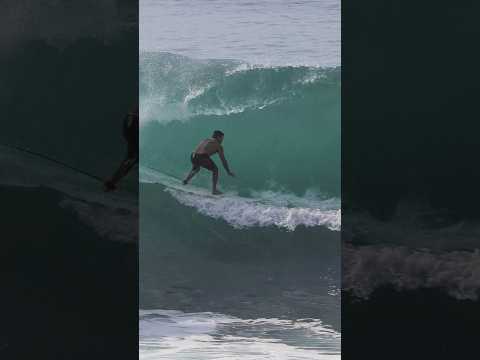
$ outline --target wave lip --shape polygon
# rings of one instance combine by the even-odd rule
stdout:
[[[252,191],[252,198],[241,197],[230,192],[218,197],[206,196],[206,190],[190,186],[186,187],[180,185],[179,180],[161,173],[152,169],[140,166],[140,181],[147,183],[157,183],[164,186],[164,190],[173,196],[177,201],[186,206],[192,207],[202,214],[217,219],[222,219],[237,229],[257,226],[261,227],[274,226],[288,230],[293,232],[299,225],[308,227],[323,226],[333,231],[339,231],[341,227],[341,218],[340,201],[334,198],[328,199],[319,199],[315,192],[306,192],[305,197],[299,197],[292,194],[269,191],[256,192]]]
[[[314,89],[319,92],[339,92],[340,80],[340,67],[327,68],[310,66],[276,66],[256,65],[234,60],[200,60],[169,53],[141,52],[140,57],[140,117],[143,123],[154,120],[164,123],[176,120],[185,121],[195,116],[206,115],[218,116],[243,113],[248,110],[262,110],[273,105],[290,101]]]
[[[162,168],[162,172],[182,176],[190,166],[189,153],[201,139],[210,135],[214,129],[220,129],[226,133],[225,145],[228,159],[236,173],[242,174],[242,178],[233,181],[226,179],[222,184],[232,184],[230,188],[245,194],[252,190],[261,191],[273,189],[296,194],[303,194],[309,189],[314,189],[335,198],[341,197],[340,155],[341,121],[341,69],[299,66],[282,66],[274,67],[249,65],[237,60],[199,60],[173,54],[148,52],[140,55],[140,116],[142,124],[140,131],[141,164]],[[201,175],[194,182],[205,187],[210,186]]]
[[[256,226],[264,227],[269,226],[275,226],[292,231],[297,227],[301,225],[309,227],[318,226],[324,226],[333,231],[339,231],[341,226],[341,214],[340,209],[326,210],[307,208],[291,208],[283,206],[279,207],[261,203],[258,200],[226,195],[215,199],[167,188],[166,191],[171,194],[181,203],[187,206],[194,207],[202,214],[218,219],[222,219],[226,221],[235,228],[240,228]]]

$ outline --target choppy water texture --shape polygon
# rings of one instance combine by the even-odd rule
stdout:
[[[283,359],[287,360],[314,359],[339,359],[340,338],[339,333],[323,325],[321,321],[314,319],[301,319],[294,321],[275,319],[250,319],[246,320],[214,313],[185,313],[177,311],[141,311],[140,316],[140,359],[220,359],[249,359],[253,360],[266,359]]]
[[[340,66],[340,0],[303,0],[299,1],[279,0],[240,1],[218,0],[186,0],[176,1],[140,0],[140,49],[150,51],[167,51],[200,59],[240,59],[254,64],[275,65],[285,65]]]
[[[140,1],[140,206],[140,308],[140,324],[140,357],[147,359],[311,359],[338,358],[340,351],[340,92],[340,3],[335,1],[237,1],[145,1]],[[209,196],[210,174],[204,170],[186,187],[180,181],[190,169],[190,153],[200,140],[210,136],[215,128],[225,132],[224,148],[235,178],[227,177],[217,157],[213,157],[220,169],[220,188],[226,193],[220,197]]]

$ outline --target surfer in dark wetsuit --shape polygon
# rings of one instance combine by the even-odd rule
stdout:
[[[128,173],[138,161],[139,155],[138,149],[139,143],[139,122],[138,105],[136,105],[133,110],[126,115],[123,124],[123,135],[127,143],[127,153],[125,158],[122,162],[117,170],[112,177],[104,182],[104,187],[105,191],[112,191],[116,189],[116,184],[124,177],[128,174]]]
[[[211,155],[218,153],[224,167],[229,175],[233,177],[234,173],[230,171],[227,161],[225,158],[223,148],[221,144],[224,138],[224,134],[219,130],[215,130],[211,138],[206,139],[202,141],[191,155],[192,169],[183,182],[185,186],[200,170],[202,166],[212,172],[212,194],[216,195],[223,194],[217,189],[218,177],[218,168],[211,158]]]

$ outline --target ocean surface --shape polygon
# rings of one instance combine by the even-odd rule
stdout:
[[[153,1],[140,2],[140,279],[140,359],[319,359],[340,358],[340,232],[341,224],[340,201],[340,1]],[[179,182],[191,168],[189,157],[195,146],[216,129],[223,130],[225,154],[236,177],[227,177],[217,157],[213,157],[220,169],[219,187],[225,193],[220,198],[209,195],[211,176],[205,169],[186,187]]]
[[[139,9],[140,17],[140,50],[162,52],[166,51],[199,59],[233,59],[255,64],[272,65],[306,65],[335,67],[340,65],[340,42],[341,38],[340,1],[334,0],[302,0],[298,1],[280,0],[239,1],[219,0],[141,0]]]
[[[0,190],[2,202],[2,254],[0,280],[6,289],[0,301],[0,358],[60,358],[81,359],[134,357],[138,355],[136,342],[138,315],[137,307],[138,171],[133,170],[115,193],[104,193],[102,180],[111,175],[125,155],[126,145],[122,135],[122,120],[138,96],[138,60],[137,3],[129,0],[89,0],[76,3],[51,0],[41,2],[23,1],[2,3],[2,33],[0,37],[0,104],[5,113],[0,138]]]
[[[125,243],[135,243],[138,239],[137,219],[138,215],[138,201],[135,193],[122,189],[113,193],[107,193],[103,191],[102,184],[93,174],[79,172],[74,168],[70,168],[41,157],[36,154],[8,146],[0,145],[0,160],[5,171],[0,182],[0,187],[13,187],[22,189],[49,189],[60,194],[59,208],[63,209],[68,213],[74,214],[80,224],[89,228],[106,240]]]

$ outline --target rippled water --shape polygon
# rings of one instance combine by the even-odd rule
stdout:
[[[338,333],[323,324],[317,319],[301,319],[296,321],[275,319],[249,319],[245,320],[220,314],[210,313],[185,313],[178,311],[141,311],[140,316],[140,359],[193,359],[197,360],[218,359],[238,359],[251,360],[274,359],[297,360],[310,359],[340,359],[340,337]]]
[[[228,0],[140,0],[140,50],[170,52],[195,58],[210,59],[233,59],[266,65],[300,64],[314,66],[340,66],[340,0],[305,0],[301,1],[281,0],[234,1]]]
[[[260,0],[256,1],[210,0],[140,0],[140,116],[141,120],[140,253],[140,308],[153,310],[140,310],[140,359],[232,359],[261,360],[340,359],[339,237],[340,221],[340,0]],[[220,187],[226,193],[222,198],[212,199],[208,194],[209,174],[201,174],[186,188],[178,181],[189,168],[188,155],[193,145],[219,127],[226,132],[225,149],[237,178],[220,177]]]

